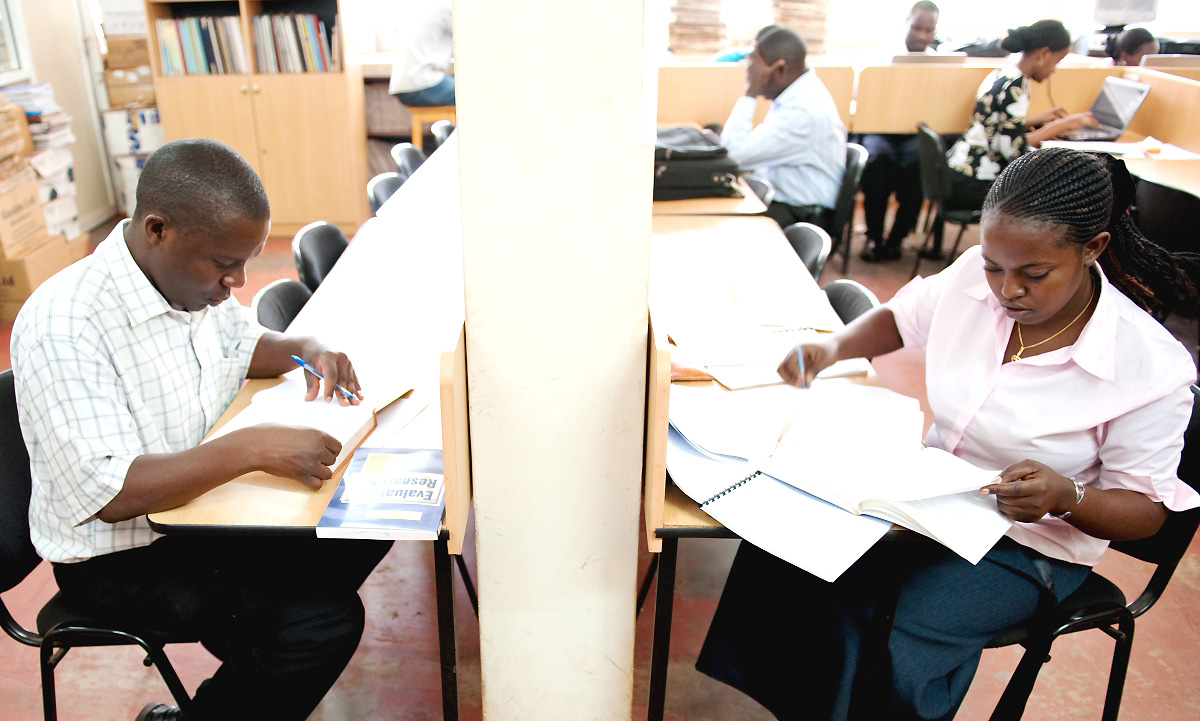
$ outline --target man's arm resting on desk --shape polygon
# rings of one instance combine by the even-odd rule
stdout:
[[[228,481],[255,470],[297,480],[313,490],[319,489],[323,480],[333,477],[331,467],[342,445],[334,438],[319,430],[273,425],[258,425],[232,432],[191,449],[173,453],[144,454],[135,458],[129,468],[122,489],[96,516],[102,521],[112,523],[179,506]]]
[[[295,369],[298,365],[291,359],[293,355],[305,360],[318,369],[325,377],[323,395],[325,402],[335,399],[344,406],[352,403],[334,390],[336,384],[361,397],[361,388],[350,359],[345,354],[329,350],[314,337],[290,336],[268,330],[260,338],[255,348],[247,374],[248,378],[273,378]],[[311,374],[305,373],[308,389],[306,400],[313,401],[321,390],[321,381]]]

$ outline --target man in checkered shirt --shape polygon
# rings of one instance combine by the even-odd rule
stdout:
[[[255,171],[232,150],[211,140],[185,140],[165,145],[147,161],[138,184],[134,217],[119,224],[93,254],[46,281],[24,305],[14,327],[11,347],[21,427],[29,451],[33,481],[30,515],[31,538],[43,558],[51,562],[64,599],[83,613],[127,619],[149,628],[197,638],[224,663],[198,690],[187,719],[306,719],[356,651],[365,616],[356,590],[390,547],[390,543],[299,538],[160,536],[150,529],[145,514],[176,507],[240,475],[259,470],[317,489],[329,477],[340,443],[321,431],[276,425],[252,426],[201,444],[204,436],[247,378],[274,377],[294,368],[291,354],[310,360],[325,376],[326,386],[309,373],[309,401],[356,403],[334,394],[333,383],[358,394],[359,384],[349,359],[310,338],[287,336],[260,328],[230,294],[245,283],[245,264],[262,250],[270,227],[268,199]],[[184,719],[178,707],[151,703],[138,716],[139,721]]]

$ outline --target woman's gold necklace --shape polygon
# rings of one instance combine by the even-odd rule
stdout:
[[[1081,318],[1091,305],[1094,300],[1096,292],[1096,285],[1093,279],[1091,295],[1088,302],[1078,315],[1065,326],[1057,332],[1041,341],[1027,345],[1024,344],[1020,322],[1016,324],[1018,340],[1020,347],[1018,351],[1011,356],[1011,362],[1019,361],[1024,351],[1044,344],[1059,336],[1071,327]]]

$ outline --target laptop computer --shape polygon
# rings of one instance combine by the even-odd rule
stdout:
[[[1107,77],[1104,82],[1097,97],[1089,110],[1100,126],[1093,128],[1082,128],[1063,134],[1062,138],[1068,140],[1089,140],[1108,141],[1115,140],[1123,134],[1150,90],[1149,85],[1116,77]]]

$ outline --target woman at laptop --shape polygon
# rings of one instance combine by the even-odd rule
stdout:
[[[945,204],[947,210],[975,210],[980,208],[992,183],[1009,163],[1028,149],[1038,148],[1041,142],[1083,126],[1094,126],[1095,122],[1089,113],[1067,114],[1063,108],[1055,107],[1035,117],[1027,117],[1032,81],[1041,83],[1054,73],[1059,62],[1068,54],[1071,41],[1068,31],[1059,20],[1043,20],[1011,30],[1002,43],[1003,49],[1020,54],[1015,65],[999,67],[980,84],[970,128],[948,151],[948,163],[953,171]],[[934,254],[940,255],[940,248],[934,248]]]
[[[845,719],[863,640],[882,579],[898,579],[899,595],[887,649],[890,687],[869,689],[881,719],[948,719],[955,716],[988,640],[1075,591],[1105,550],[1108,539],[1134,539],[1155,534],[1170,512],[1200,507],[1200,495],[1176,476],[1197,372],[1188,350],[1146,311],[1200,313],[1193,256],[1172,255],[1143,237],[1128,214],[1135,188],[1121,161],[1058,147],[1023,155],[1006,168],[985,199],[980,242],[939,275],[914,280],[884,306],[870,311],[833,336],[795,348],[780,366],[781,377],[795,385],[810,385],[821,370],[840,358],[875,357],[907,346],[926,349],[926,382],[934,423],[924,441],[983,468],[1004,469],[980,493],[996,499],[998,510],[1015,523],[975,566],[933,541],[873,549],[833,584],[827,583],[743,541],[696,666],[752,696],[781,719]]]

